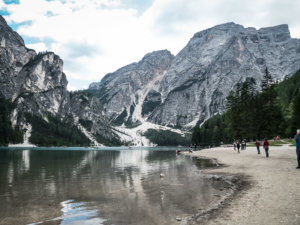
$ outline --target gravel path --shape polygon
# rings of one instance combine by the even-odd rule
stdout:
[[[217,159],[219,163],[224,164],[225,166],[212,170],[205,171],[205,173],[219,173],[242,174],[249,178],[250,188],[245,189],[240,193],[223,209],[219,211],[217,216],[204,223],[210,225],[222,224],[239,225],[275,225],[279,224],[290,225],[300,225],[300,169],[295,169],[297,164],[296,157],[295,147],[290,147],[286,145],[281,147],[270,147],[269,153],[270,157],[266,159],[264,150],[260,149],[262,154],[258,155],[255,147],[249,147],[239,154],[231,148],[225,148],[223,147],[208,149],[187,154],[194,156]]]

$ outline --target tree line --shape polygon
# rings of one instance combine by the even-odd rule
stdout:
[[[167,130],[162,130],[148,129],[143,135],[151,141],[151,142],[156,144],[160,146],[174,146],[181,145],[186,146],[190,144],[190,137],[186,134],[183,136],[180,134]]]
[[[201,127],[197,126],[193,129],[192,138],[192,142],[199,145],[210,146],[220,145],[221,142],[226,143],[232,143],[233,140],[252,140],[265,138],[270,138],[275,136],[286,137],[291,137],[295,131],[295,129],[300,127],[300,69],[296,74],[280,83],[274,81],[267,68],[262,80],[260,91],[258,89],[255,79],[250,78],[243,82],[237,84],[235,90],[232,90],[227,97],[226,110],[224,114],[214,116],[205,122]]]
[[[18,126],[14,127],[12,125],[10,118],[11,113],[15,106],[10,100],[5,100],[4,96],[0,95],[0,146],[6,146],[10,143],[16,143],[23,142],[23,132]]]
[[[69,120],[66,118],[65,120],[61,120],[56,116],[50,114],[46,115],[47,121],[40,117],[29,113],[25,113],[26,120],[32,125],[32,132],[29,140],[30,142],[39,146],[89,146],[91,142],[74,124],[71,119]]]

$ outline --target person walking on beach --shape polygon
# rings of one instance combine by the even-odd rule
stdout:
[[[240,149],[239,151],[240,147],[240,143],[238,141],[237,143],[237,147],[238,153],[240,153]]]
[[[256,140],[256,145],[258,154],[260,154],[260,141],[258,140]]]
[[[189,147],[189,152],[192,153],[193,152],[192,149],[192,144],[190,144]]]
[[[266,156],[268,159],[269,155],[269,143],[266,137],[263,144],[264,149],[265,149]]]
[[[244,139],[242,143],[242,150],[246,150],[246,140]]]
[[[234,150],[236,150],[236,146],[237,144],[235,140],[233,143]]]
[[[294,138],[296,142],[296,150],[298,165],[296,168],[296,169],[300,169],[300,129],[297,129],[297,132],[295,136],[294,137]]]

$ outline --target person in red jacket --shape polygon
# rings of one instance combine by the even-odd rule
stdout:
[[[263,144],[264,149],[265,149],[266,156],[268,159],[269,155],[269,143],[266,137]]]

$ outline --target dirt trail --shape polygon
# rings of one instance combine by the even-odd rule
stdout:
[[[250,187],[242,192],[223,209],[217,212],[218,214],[204,224],[211,225],[222,224],[239,225],[275,225],[279,224],[290,225],[300,225],[300,169],[295,169],[297,165],[295,147],[290,147],[285,145],[281,147],[270,147],[270,157],[266,158],[263,148],[260,153],[262,154],[258,155],[255,147],[249,147],[239,154],[231,148],[216,148],[199,151],[187,154],[200,157],[212,158],[217,159],[219,163],[224,164],[225,166],[205,172],[208,173],[220,173],[243,174],[249,177]]]

